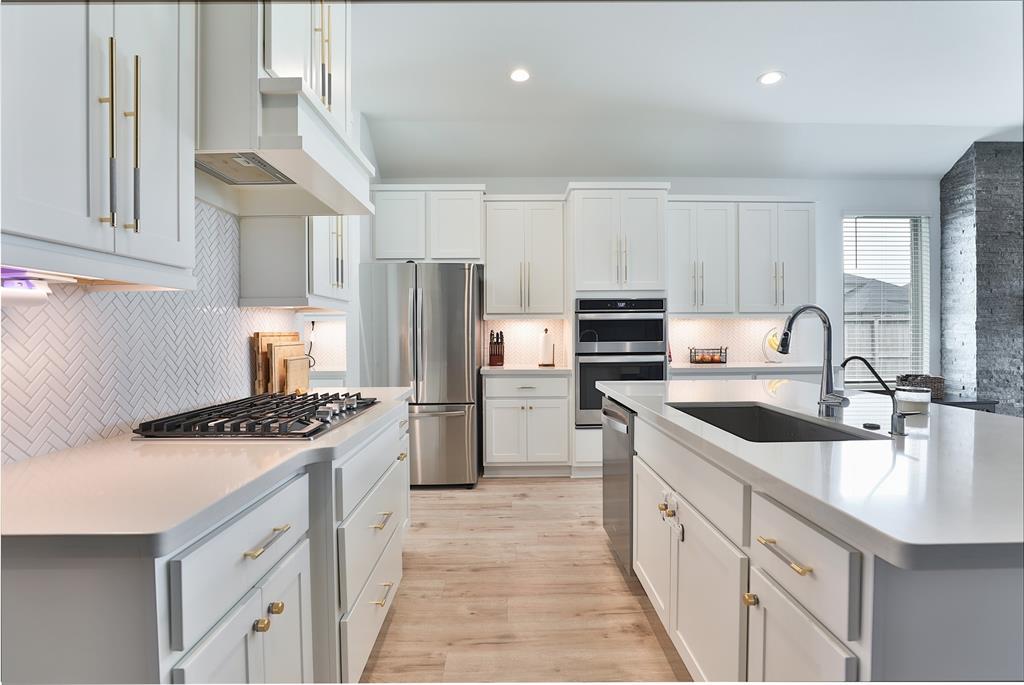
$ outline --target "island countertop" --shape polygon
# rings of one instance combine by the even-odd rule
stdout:
[[[177,548],[309,464],[320,461],[329,461],[357,444],[389,421],[403,415],[410,388],[317,388],[316,392],[359,392],[379,399],[379,404],[315,440],[139,439],[126,434],[2,466],[2,531],[4,547],[58,539],[83,541],[105,552],[144,556],[160,556]]]
[[[848,535],[849,541],[903,568],[937,568],[960,565],[1020,566],[1024,560],[1024,421],[1016,418],[933,404],[929,414],[907,418],[908,436],[898,438],[817,442],[753,443],[681,412],[666,403],[754,403],[812,420],[845,424],[845,429],[887,436],[892,401],[886,396],[848,390],[851,403],[836,419],[822,419],[817,416],[818,384],[784,379],[763,380],[677,380],[662,382],[598,382],[596,388],[706,459],[825,528]],[[882,425],[882,431],[869,431],[861,427],[866,421]]]

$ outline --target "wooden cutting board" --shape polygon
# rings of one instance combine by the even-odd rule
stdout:
[[[287,342],[283,343],[273,343],[269,345],[270,368],[268,392],[288,392],[285,383],[287,374],[286,359],[306,358],[305,344],[301,342]]]
[[[300,357],[287,358],[284,360],[285,366],[285,375],[284,384],[285,392],[294,393],[305,393],[309,391],[309,377],[310,361],[308,357],[304,355]]]
[[[300,341],[300,335],[296,332],[257,332],[253,335],[254,357],[254,390],[256,394],[271,392],[270,386],[271,368],[269,350],[269,346],[273,344],[292,343]]]

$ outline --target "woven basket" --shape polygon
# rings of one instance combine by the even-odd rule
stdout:
[[[934,400],[940,400],[944,398],[944,378],[940,376],[934,376],[914,374],[897,375],[897,385],[928,388],[931,392],[931,398]]]

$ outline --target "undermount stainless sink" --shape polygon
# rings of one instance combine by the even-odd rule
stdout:
[[[667,403],[671,407],[748,441],[765,443],[788,442],[823,442],[857,440],[888,439],[888,436],[854,432],[823,425],[814,421],[800,418],[755,404],[711,404]]]

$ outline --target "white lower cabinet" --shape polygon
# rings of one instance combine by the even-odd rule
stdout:
[[[484,430],[485,464],[500,465],[567,465],[569,461],[569,444],[570,416],[567,378],[558,378],[517,376],[508,378],[485,378]]]
[[[172,669],[172,680],[177,683],[252,683],[313,682],[309,542],[304,539],[224,618]]]
[[[746,679],[746,649],[747,617],[745,609],[739,600],[748,585],[749,558],[681,497],[673,496],[671,504],[676,516],[671,519],[673,532],[672,559],[671,627],[668,633],[694,678],[713,681],[741,681]]]
[[[767,575],[755,567],[750,574],[750,601],[755,602],[749,611],[749,681],[851,681],[857,679],[857,657],[831,634]]]
[[[670,606],[672,554],[672,527],[666,519],[671,491],[668,487],[641,459],[634,458],[633,483],[634,552],[633,567],[660,619],[667,628],[670,624]]]

